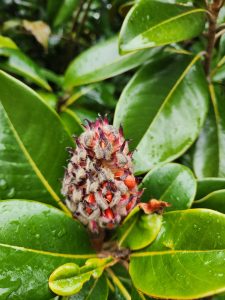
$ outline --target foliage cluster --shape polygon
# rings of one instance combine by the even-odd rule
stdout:
[[[0,138],[0,299],[43,300],[58,299],[81,300],[139,300],[155,298],[170,299],[199,299],[210,297],[214,300],[225,299],[225,92],[225,8],[223,0],[137,0],[132,2],[124,0],[50,0],[46,1],[30,0],[2,0],[0,7]],[[138,205],[115,231],[107,232],[101,251],[97,253],[92,247],[89,233],[78,221],[74,220],[64,203],[60,192],[61,182],[68,157],[65,148],[75,146],[71,136],[82,134],[84,119],[94,120],[98,114],[107,114],[115,127],[123,126],[125,137],[130,140],[130,146],[134,153],[133,157],[135,173],[140,177],[140,189],[145,188],[141,201],[147,203],[151,198],[168,202],[172,205],[165,208],[164,214],[145,214]]]

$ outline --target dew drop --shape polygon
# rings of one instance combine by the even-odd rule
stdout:
[[[64,229],[63,229],[59,231],[57,235],[59,238],[60,238],[66,234],[66,230]]]
[[[7,183],[5,179],[0,179],[0,189],[5,190],[7,187]]]
[[[8,190],[7,196],[9,199],[13,197],[14,197],[15,193],[15,188],[12,187],[9,191]]]

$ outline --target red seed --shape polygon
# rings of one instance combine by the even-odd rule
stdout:
[[[85,209],[88,214],[90,215],[92,213],[92,209],[90,207],[86,207],[86,209]]]
[[[105,216],[110,219],[113,219],[114,217],[114,215],[111,209],[109,208],[107,208],[104,212]]]
[[[124,175],[124,171],[122,170],[118,170],[120,171],[115,172],[114,177],[120,177]]]
[[[101,141],[100,144],[101,148],[105,149],[104,148],[106,147],[106,143],[103,141]]]
[[[129,175],[128,175],[124,181],[125,185],[130,189],[133,189],[136,185],[136,181],[134,177],[135,176]]]
[[[121,196],[121,200],[124,201],[128,199],[129,198],[129,194],[125,194]]]
[[[134,197],[126,206],[127,211],[131,211],[130,210],[134,205],[136,200]]]
[[[113,196],[111,192],[109,191],[108,190],[106,194],[106,198],[110,203],[112,200]]]
[[[103,187],[106,187],[108,184],[108,182],[104,182],[103,185]]]
[[[96,202],[95,199],[95,198],[94,194],[90,194],[88,197],[88,201],[87,199],[88,203],[93,204]]]
[[[129,202],[126,207],[127,211],[129,211],[132,205],[132,204],[133,203]]]

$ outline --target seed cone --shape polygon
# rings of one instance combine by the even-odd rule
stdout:
[[[93,122],[87,121],[84,132],[76,139],[77,149],[69,149],[71,157],[63,179],[62,193],[66,198],[65,202],[67,206],[72,212],[75,218],[79,219],[83,224],[87,225],[92,232],[98,232],[100,228],[106,228],[111,229],[117,226],[125,216],[129,213],[139,200],[140,194],[138,190],[137,183],[133,173],[131,157],[128,147],[128,143],[124,138],[122,128],[118,130],[109,124],[107,118],[100,118]]]

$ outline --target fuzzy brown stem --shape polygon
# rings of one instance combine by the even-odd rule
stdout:
[[[105,237],[105,230],[101,228],[100,229],[98,233],[98,234],[90,232],[90,234],[91,244],[94,249],[96,252],[100,252],[103,246],[103,242]]]
[[[209,23],[208,36],[208,44],[206,52],[205,65],[205,72],[208,78],[208,80],[210,80],[209,75],[210,75],[211,63],[213,52],[214,46],[215,46],[217,27],[217,20],[219,12],[224,3],[224,0],[214,0],[213,3],[209,4],[208,7],[208,19]]]

